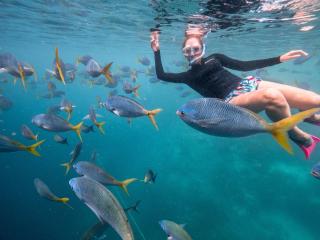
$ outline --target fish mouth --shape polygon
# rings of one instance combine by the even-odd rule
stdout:
[[[176,115],[181,116],[182,116],[182,115],[181,111],[177,110],[176,113]]]
[[[316,178],[320,178],[320,173],[316,171],[312,171],[311,174],[313,176]]]

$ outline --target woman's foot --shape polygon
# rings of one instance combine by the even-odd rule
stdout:
[[[310,123],[315,125],[320,126],[320,114],[314,114],[314,115],[310,117],[305,119],[304,122]]]
[[[302,135],[298,135],[293,132],[289,132],[289,136],[291,140],[292,140],[301,148],[305,155],[306,159],[309,159],[311,154],[315,148],[317,143],[320,142],[320,138],[316,137],[316,136],[304,134]]]

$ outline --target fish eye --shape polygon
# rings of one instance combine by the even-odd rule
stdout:
[[[181,111],[180,113],[181,115],[185,115],[184,111]]]

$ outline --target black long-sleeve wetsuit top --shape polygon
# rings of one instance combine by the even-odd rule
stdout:
[[[158,78],[164,81],[178,83],[185,83],[204,97],[213,97],[223,99],[232,91],[237,87],[242,79],[228,71],[224,67],[235,70],[244,71],[249,71],[281,63],[280,60],[280,56],[266,59],[249,61],[242,61],[230,58],[222,54],[215,53],[205,58],[203,58],[200,64],[193,64],[188,71],[179,73],[165,73],[163,69],[160,52],[160,50],[154,52],[156,72]]]

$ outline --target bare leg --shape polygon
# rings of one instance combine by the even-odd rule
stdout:
[[[311,108],[320,107],[320,95],[315,93],[311,91],[306,90],[291,86],[268,81],[261,81],[258,90],[263,89],[267,89],[271,88],[279,90],[284,96],[286,99],[291,108],[296,108],[302,111],[306,110]],[[320,123],[320,114],[314,114],[310,119],[311,121],[318,122]]]
[[[243,94],[240,95],[231,99],[229,103],[239,106],[244,107],[251,110],[255,112],[260,112],[265,110],[269,118],[273,121],[278,121],[284,118],[291,116],[290,107],[283,94],[278,90],[274,88],[263,88],[255,91]],[[297,127],[295,127],[289,131],[289,135],[291,139],[298,143],[303,143],[310,144],[310,135],[306,133]]]

